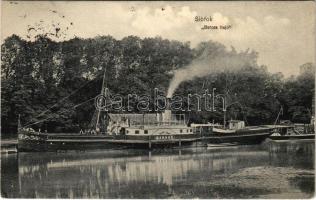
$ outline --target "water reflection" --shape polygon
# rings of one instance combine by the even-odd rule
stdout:
[[[221,149],[201,148],[155,151],[151,152],[134,150],[110,151],[54,153],[22,153],[15,155],[3,156],[1,166],[2,182],[2,195],[6,197],[45,198],[170,198],[213,198],[218,197],[227,198],[236,197],[245,198],[254,197],[275,192],[265,188],[234,186],[229,180],[244,169],[256,169],[256,167],[289,167],[297,169],[314,170],[314,142],[299,142],[297,143],[271,143],[255,146],[243,146]],[[295,189],[310,195],[315,190],[307,189],[302,189],[301,185],[314,184],[312,179],[300,179],[300,184],[288,184],[288,191]],[[315,177],[312,175],[308,172],[310,177]],[[291,177],[292,181],[297,177]]]
[[[315,149],[314,141],[285,141],[287,142],[270,143],[266,144],[269,146],[268,152],[269,150],[270,161],[275,166],[292,166],[296,168],[310,169],[314,169],[315,157],[314,155]]]

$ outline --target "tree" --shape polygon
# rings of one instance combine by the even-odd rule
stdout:
[[[16,132],[18,115],[21,115],[23,125],[31,124],[33,128],[46,129],[51,132],[73,132],[88,125],[95,110],[93,99],[101,92],[103,74],[105,70],[106,83],[112,94],[120,94],[124,96],[125,107],[128,94],[148,95],[153,96],[154,87],[166,93],[174,72],[174,71],[185,67],[201,55],[207,49],[208,59],[225,58],[225,60],[243,63],[242,69],[221,72],[207,75],[182,83],[177,90],[177,94],[185,96],[196,93],[203,94],[206,89],[210,91],[216,87],[216,94],[224,94],[229,104],[227,115],[227,119],[244,119],[249,125],[270,123],[274,121],[279,109],[283,105],[284,111],[283,119],[289,119],[295,122],[308,122],[311,115],[311,102],[314,91],[314,74],[306,71],[306,69],[315,69],[314,65],[310,63],[304,65],[302,74],[296,77],[285,79],[281,73],[275,74],[268,73],[266,66],[259,66],[257,62],[258,52],[248,50],[239,52],[232,47],[230,51],[222,44],[210,41],[201,43],[195,48],[191,48],[189,43],[168,40],[159,37],[142,39],[136,36],[130,36],[117,40],[110,36],[103,36],[87,39],[75,38],[68,41],[56,42],[43,35],[36,36],[35,41],[25,41],[18,36],[14,35],[5,39],[1,47],[2,52],[1,57],[1,116],[3,133],[11,133]],[[223,112],[218,108],[217,111],[211,112],[204,110],[187,112],[192,122],[206,122],[211,121],[222,122]],[[183,105],[191,107],[197,100],[189,102],[185,100]],[[216,102],[217,108],[221,107],[221,102]],[[154,103],[152,99],[149,106],[153,107]],[[135,105],[134,112],[139,112]]]

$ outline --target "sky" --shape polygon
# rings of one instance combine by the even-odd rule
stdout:
[[[110,35],[117,39],[132,35],[136,35],[142,38],[159,36],[163,38],[185,42],[189,41],[192,47],[203,41],[216,41],[222,43],[229,49],[233,46],[237,51],[254,50],[259,53],[258,64],[267,66],[271,73],[281,72],[286,76],[299,74],[299,66],[308,62],[315,62],[315,3],[311,1],[275,2],[269,1],[245,2],[241,1],[231,2],[226,1],[218,2],[214,1],[210,2],[145,2],[113,2],[71,1],[67,2],[61,1],[12,1],[1,1],[1,41],[13,34],[18,35],[27,40],[34,40],[34,36],[38,34],[50,33],[49,37],[57,41],[68,40],[75,37],[86,38],[105,35]],[[212,20],[200,22],[195,21],[195,17],[205,17]],[[205,25],[209,27],[218,27],[218,29],[202,29]],[[225,29],[220,29],[220,26],[224,27]],[[57,34],[55,28],[59,29]]]

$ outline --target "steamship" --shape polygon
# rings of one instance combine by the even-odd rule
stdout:
[[[76,150],[101,149],[145,148],[148,149],[166,147],[178,147],[190,145],[207,145],[207,143],[238,142],[237,143],[257,144],[265,140],[271,133],[269,128],[258,128],[246,129],[242,132],[222,133],[216,132],[217,128],[214,124],[188,124],[184,114],[172,114],[170,104],[171,99],[167,97],[166,108],[163,112],[157,113],[144,113],[140,114],[122,113],[109,113],[96,108],[94,115],[95,126],[87,132],[83,131],[71,134],[51,133],[36,131],[29,126],[22,127],[19,118],[18,129],[18,151],[53,151]],[[105,82],[105,73],[104,71],[101,95],[106,97],[107,89]],[[103,117],[101,117],[101,112],[103,112]]]
[[[146,148],[167,147],[188,145],[199,140],[200,136],[192,127],[188,126],[184,114],[172,114],[170,107],[170,97],[166,102],[166,108],[164,112],[157,113],[135,114],[124,114],[110,113],[106,112],[101,109],[96,109],[93,117],[95,124],[87,132],[81,130],[80,133],[69,134],[51,133],[36,131],[29,125],[22,127],[19,118],[18,127],[18,151],[47,151],[70,150],[104,149],[131,148]],[[106,98],[109,96],[105,81],[106,71],[104,70],[102,87],[100,95]]]
[[[81,130],[80,133],[71,134],[49,133],[38,131],[36,131],[30,127],[21,127],[20,119],[18,125],[18,151],[52,151],[75,150],[102,149],[142,148],[149,148],[147,149],[166,147],[180,147],[184,145],[190,145],[195,142],[198,142],[202,135],[192,127],[187,124],[184,114],[172,114],[170,108],[170,99],[167,99],[166,104],[166,109],[164,112],[156,113],[135,114],[127,113],[123,114],[109,113],[97,109],[94,115],[96,119],[96,125],[87,132]],[[106,96],[107,89],[103,80],[103,86],[100,94]],[[103,112],[103,119],[101,116],[101,112]]]
[[[167,109],[161,113],[133,114],[123,114],[109,113],[105,132],[96,132],[92,135],[82,134],[58,134],[36,132],[32,129],[19,128],[18,151],[52,151],[75,150],[102,149],[119,149],[130,148],[137,149],[170,148],[186,146],[206,146],[210,144],[258,144],[262,142],[271,135],[272,128],[264,127],[248,127],[227,132],[220,132],[220,127],[215,124],[195,124],[187,125],[184,114],[172,114],[171,110]]]
[[[62,134],[44,133],[36,132],[31,129],[22,129],[19,131],[18,146],[18,151],[47,151],[70,150],[104,149],[145,148],[178,147],[185,145],[190,145],[194,142],[197,142],[200,137],[193,128],[187,125],[183,114],[175,115],[168,110],[163,113],[143,114],[108,114],[109,119],[106,132],[101,132],[93,135],[79,134]]]
[[[19,128],[18,145],[18,151],[52,151],[75,150],[102,149],[109,149],[140,148],[144,149],[163,148],[170,148],[186,146],[206,146],[210,144],[258,144],[262,142],[271,135],[272,128],[266,127],[248,127],[233,129],[221,129],[218,125],[209,123],[207,124],[187,124],[184,114],[172,114],[171,110],[167,109],[161,113],[133,114],[123,114],[109,113],[107,123],[105,124],[106,128],[104,132],[95,131],[93,135],[81,133],[73,134],[58,134],[37,132],[29,128]]]

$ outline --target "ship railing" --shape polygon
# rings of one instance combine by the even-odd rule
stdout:
[[[32,131],[26,130],[21,130],[19,134],[19,136],[20,134],[19,139],[24,139],[39,140],[47,140],[47,138],[48,138],[46,133]]]
[[[148,126],[146,125],[153,126],[165,126],[180,125],[186,125],[186,123],[182,121],[169,121],[167,122],[143,122],[145,123],[139,122],[131,122],[130,125],[137,126]]]
[[[154,140],[171,140],[188,139],[192,139],[192,135],[173,135],[165,134],[163,135],[115,135],[114,137],[115,139],[124,140],[143,140],[147,141]],[[197,138],[196,135],[195,138]]]

